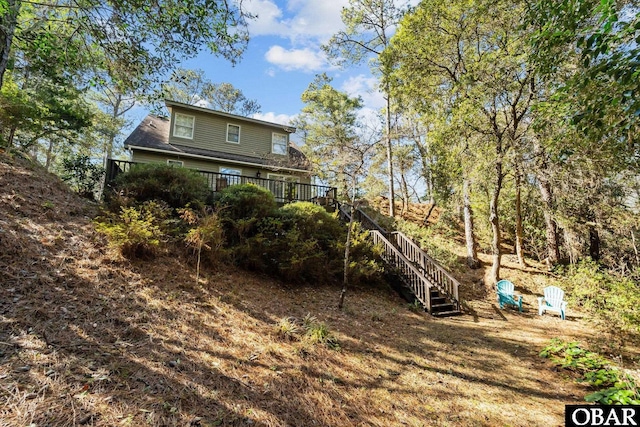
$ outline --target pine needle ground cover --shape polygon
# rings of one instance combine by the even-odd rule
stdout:
[[[69,193],[61,182],[18,158],[0,157],[0,383],[0,425],[15,426],[146,426],[314,426],[426,426],[542,426],[562,424],[564,405],[582,402],[586,386],[564,378],[549,361],[538,356],[551,337],[587,342],[594,330],[578,315],[566,323],[552,316],[539,317],[531,304],[523,315],[511,310],[497,311],[491,295],[468,300],[472,313],[455,318],[435,320],[423,313],[412,311],[407,303],[389,291],[356,290],[347,295],[345,311],[336,310],[339,289],[331,287],[291,287],[284,283],[220,265],[204,267],[196,284],[196,267],[177,254],[161,254],[155,261],[128,262],[110,249],[91,223],[95,207]]]

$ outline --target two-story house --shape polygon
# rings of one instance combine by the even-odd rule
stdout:
[[[244,183],[253,183],[269,189],[279,201],[304,200],[327,196],[332,189],[330,187],[311,185],[310,164],[300,150],[290,141],[290,135],[297,129],[288,126],[171,101],[165,101],[170,113],[170,118],[148,115],[124,142],[125,148],[129,150],[132,163],[162,163],[175,166],[196,169],[208,177],[212,190],[217,191],[229,185]],[[109,173],[114,167],[113,160],[107,169]]]

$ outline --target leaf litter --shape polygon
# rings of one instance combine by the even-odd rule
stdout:
[[[409,309],[407,303],[389,290],[355,289],[348,294],[345,311],[336,309],[340,289],[328,287],[294,287],[223,265],[204,266],[200,282],[195,283],[195,264],[179,249],[166,250],[155,261],[129,262],[113,253],[91,224],[99,206],[73,195],[59,179],[23,157],[0,154],[0,425],[15,426],[247,426],[491,426],[496,425],[535,426],[562,425],[564,405],[581,403],[585,386],[566,380],[537,354],[551,337],[588,341],[594,332],[578,313],[567,323],[551,316],[538,317],[531,295],[524,314],[496,310],[490,294],[479,298],[465,285],[470,298],[466,315],[439,320]],[[284,319],[302,319],[311,315],[329,328],[339,345],[333,348],[300,340],[283,339],[275,328]]]

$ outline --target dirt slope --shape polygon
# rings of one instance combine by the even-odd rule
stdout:
[[[586,391],[536,355],[552,336],[585,340],[593,333],[571,309],[567,323],[551,316],[538,317],[532,299],[527,297],[526,313],[497,309],[490,297],[469,301],[470,315],[441,320],[410,311],[405,302],[390,292],[358,290],[347,294],[347,310],[336,310],[338,290],[330,288],[297,288],[221,266],[206,270],[202,282],[195,284],[195,270],[182,256],[165,254],[153,262],[128,263],[109,252],[90,222],[96,207],[70,194],[59,180],[24,160],[0,155],[0,426],[148,426],[245,426],[544,426],[563,425],[564,404],[579,403]],[[325,323],[341,345],[338,349],[277,337],[274,326],[283,317],[303,318],[307,313]]]

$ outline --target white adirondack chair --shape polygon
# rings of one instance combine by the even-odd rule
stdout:
[[[563,300],[564,296],[564,291],[557,287],[553,286],[549,286],[544,289],[544,297],[538,297],[539,313],[542,316],[546,311],[550,311],[554,312],[559,313],[562,319],[565,320],[566,302]]]

